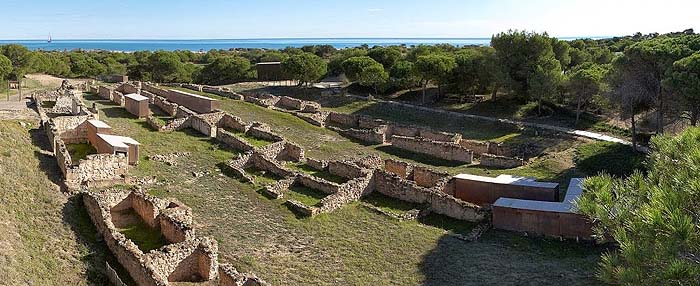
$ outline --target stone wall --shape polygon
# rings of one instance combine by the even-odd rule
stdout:
[[[446,160],[463,162],[466,163],[471,163],[473,158],[473,152],[457,144],[434,141],[421,138],[413,138],[393,135],[391,140],[392,146],[402,149],[417,153],[430,155],[434,157]]]
[[[388,158],[385,162],[385,167],[384,169],[388,172],[398,175],[400,178],[405,179],[409,178],[410,175],[413,174],[413,166],[405,162],[389,159]]]
[[[353,128],[345,130],[337,130],[344,136],[364,142],[375,144],[384,144],[386,141],[385,133],[381,130],[377,128],[371,129],[356,129]]]
[[[436,131],[430,129],[424,128],[418,128],[418,136],[427,139],[435,141],[448,142],[457,144],[462,138],[462,135],[460,134]]]
[[[176,116],[177,114],[178,109],[178,105],[174,103],[170,102],[165,98],[160,96],[155,96],[153,102],[155,105],[171,116]]]
[[[112,94],[112,102],[120,106],[124,106],[125,105],[124,98],[124,94],[118,91],[113,91]]]
[[[460,145],[468,149],[472,150],[475,154],[480,156],[480,155],[484,154],[489,153],[489,149],[490,143],[488,142],[483,141],[469,140],[463,139],[459,141]]]
[[[267,93],[250,93],[248,94],[244,94],[244,100],[247,102],[253,103],[260,106],[268,108],[276,105],[280,98],[271,94]]]
[[[146,91],[156,95],[167,99],[168,97],[168,90],[160,88],[156,86],[149,84],[143,84],[142,87],[142,89]]]
[[[123,83],[116,89],[119,91],[123,93],[124,94],[140,94],[140,88],[130,83]]]
[[[440,181],[445,181],[451,176],[447,173],[441,172],[437,172],[424,167],[415,166],[413,167],[412,180],[416,182],[418,186],[430,188],[437,186]]]
[[[334,194],[338,192],[340,188],[339,184],[328,181],[324,179],[312,176],[305,174],[299,174],[294,182],[296,183],[312,189],[320,191],[327,194]]]
[[[218,123],[224,115],[223,111],[217,113],[213,113],[197,115],[189,117],[190,127],[205,135],[213,138],[217,138],[217,125]]]
[[[178,106],[177,109],[176,117],[179,118],[188,118],[188,117],[196,115],[197,113],[183,106]]]
[[[103,86],[99,86],[98,92],[98,96],[106,100],[112,100],[112,95],[113,89]]]
[[[261,123],[254,122],[251,126],[246,133],[251,136],[260,139],[268,141],[277,142],[285,140],[280,136],[272,132],[269,126],[265,124]]]
[[[229,128],[235,130],[239,132],[246,132],[247,130],[247,124],[240,118],[227,113],[226,113],[217,124],[217,127],[224,128]]]
[[[327,119],[327,124],[332,125],[336,125],[338,126],[355,128],[359,127],[359,118],[356,116],[351,114],[347,114],[335,112],[329,112]]]
[[[254,150],[254,146],[253,146],[245,140],[239,138],[232,133],[223,129],[218,129],[216,135],[216,139],[221,142],[228,145],[237,150],[245,152]]]
[[[413,181],[403,179],[395,174],[380,170],[374,171],[374,190],[384,195],[404,201],[418,204],[429,205],[431,211],[457,219],[462,220],[476,222],[486,219],[487,212],[478,206],[458,199],[433,188],[427,188],[419,186]]]
[[[480,157],[480,165],[487,167],[503,169],[509,169],[519,167],[525,165],[525,160],[518,158],[500,156],[489,154],[482,154]]]
[[[366,176],[368,172],[356,165],[350,162],[346,161],[331,161],[327,163],[327,171],[332,174],[338,176],[348,179],[352,179],[360,177]]]

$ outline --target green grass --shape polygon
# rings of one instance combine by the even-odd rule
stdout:
[[[82,198],[63,195],[57,183],[61,176],[55,159],[48,150],[50,144],[42,128],[29,130],[21,127],[18,121],[0,121],[0,150],[13,150],[9,154],[0,156],[0,236],[0,280],[3,285],[104,285],[106,281],[104,275],[105,260],[110,258],[104,243],[97,242],[95,229],[82,205]],[[32,122],[33,126],[38,126],[38,122]]]
[[[230,132],[240,138],[243,139],[254,147],[257,148],[263,147],[275,142],[272,141],[263,139],[252,136],[244,132],[241,132],[237,130],[231,128],[225,127],[227,128],[223,128],[227,131]]]
[[[74,144],[66,144],[66,147],[71,156],[72,162],[77,165],[79,161],[87,158],[88,155],[95,154],[97,153],[96,149],[92,145],[88,143],[78,143]]]
[[[174,197],[192,208],[198,235],[213,236],[219,243],[219,260],[231,263],[241,271],[252,271],[274,285],[486,285],[545,284],[596,285],[594,274],[602,249],[573,243],[524,238],[516,234],[493,231],[487,232],[478,242],[466,243],[445,234],[457,230],[460,224],[466,229],[474,225],[459,221],[456,226],[443,221],[427,224],[415,221],[402,222],[374,213],[358,203],[352,203],[330,214],[321,214],[312,218],[299,219],[284,204],[283,200],[269,200],[257,191],[259,187],[222,174],[217,165],[234,158],[236,153],[193,131],[162,133],[151,131],[143,120],[132,118],[108,105],[97,103],[101,118],[113,127],[116,134],[130,136],[141,142],[142,158],[151,154],[165,154],[175,152],[191,152],[190,156],[181,160],[181,166],[167,166],[163,163],[142,160],[138,166],[130,169],[130,175],[142,177],[156,176],[159,188],[151,193],[160,196]],[[305,147],[308,156],[320,159],[335,159],[343,155],[379,154],[386,158],[392,156],[369,146],[354,143],[328,130],[315,127],[293,116],[233,100],[224,100],[221,107],[247,121],[257,120],[269,124],[274,131]],[[555,175],[570,167],[551,164],[552,169],[542,173]],[[438,168],[458,172],[472,167],[443,167]],[[192,171],[209,171],[207,175],[197,178],[192,177]]]
[[[261,186],[265,186],[273,184],[283,178],[271,172],[261,170],[255,167],[250,167],[245,169],[246,173],[254,178],[256,185]]]
[[[303,164],[290,162],[286,166],[290,169],[305,173],[316,177],[321,178],[334,183],[342,184],[348,181],[346,178],[332,174],[326,171],[313,168],[307,164]]]
[[[308,206],[317,206],[323,198],[327,196],[327,194],[321,192],[304,186],[298,185],[292,185],[289,189],[285,194],[286,197],[290,199],[295,200],[304,204]]]
[[[643,153],[637,152],[630,146],[617,143],[607,142],[598,142],[590,144],[582,145],[577,148],[575,160],[579,169],[591,175],[595,175],[604,172],[618,177],[622,177],[630,175],[636,170],[644,170],[643,164],[645,157]]]
[[[137,223],[123,228],[119,228],[118,231],[122,233],[127,238],[131,240],[137,245],[140,250],[146,253],[154,249],[157,249],[167,244],[167,242],[161,232],[148,226],[144,221],[140,221]],[[134,213],[133,215],[138,215]]]

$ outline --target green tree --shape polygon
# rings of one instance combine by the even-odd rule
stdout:
[[[581,113],[583,108],[588,105],[593,97],[602,93],[605,88],[605,80],[608,69],[603,66],[595,64],[590,64],[586,66],[580,66],[573,71],[568,76],[567,85],[567,89],[576,102],[576,118],[575,125],[579,123]]]
[[[240,57],[229,56],[225,57],[220,57],[216,59],[211,63],[204,67],[199,77],[200,82],[208,84],[226,84],[238,82],[250,78],[251,64],[247,59]]]
[[[528,77],[527,83],[529,87],[528,92],[530,98],[537,100],[538,104],[538,114],[542,115],[542,104],[544,100],[550,98],[556,94],[562,81],[562,73],[559,61],[552,57],[543,57],[535,64],[534,69]]]
[[[179,82],[187,78],[191,78],[191,74],[188,75],[188,72],[185,66],[177,55],[173,53],[164,51],[156,51],[148,57],[147,69],[151,74],[152,80],[160,83],[171,82]]]
[[[421,79],[422,89],[422,102],[425,103],[426,91],[429,83],[433,82],[438,84],[438,96],[441,96],[441,86],[444,81],[448,79],[456,65],[455,58],[447,54],[428,54],[430,55],[419,56],[414,64],[415,72]]]
[[[342,63],[342,69],[346,76],[352,81],[357,81],[363,71],[367,68],[374,65],[381,65],[380,63],[368,56],[361,56],[357,57],[353,57],[349,58]]]
[[[18,80],[22,78],[30,69],[32,64],[32,58],[33,54],[25,47],[21,45],[17,44],[3,45],[1,50],[3,55],[4,55],[12,62],[13,68],[13,73]]]
[[[1,54],[0,55],[0,81],[6,79],[8,75],[9,76],[12,71],[12,62],[5,56]]]
[[[390,47],[382,47],[378,46],[374,47],[368,51],[367,55],[371,58],[383,65],[384,69],[390,70],[398,60],[400,60],[402,56],[401,51],[398,47],[394,46]]]
[[[298,80],[302,85],[306,84],[307,85],[317,81],[327,73],[327,64],[322,58],[310,53],[301,53],[303,54],[293,55],[283,61],[282,66],[283,71],[293,79]]]
[[[388,74],[380,63],[375,62],[375,63],[366,67],[362,69],[358,75],[357,80],[360,85],[369,87],[373,87],[375,94],[379,94],[379,86],[386,83],[389,78]]]
[[[96,60],[90,55],[82,52],[76,53],[70,53],[70,64],[72,75],[76,77],[95,77],[99,75],[104,75],[106,72],[105,66],[100,63]]]
[[[343,49],[336,53],[330,58],[330,62],[328,64],[329,73],[333,75],[338,75],[343,73],[343,62],[350,58],[355,57],[367,56],[367,50],[359,48],[353,48],[351,49]]]
[[[679,96],[682,99],[683,107],[689,114],[690,121],[692,126],[697,126],[698,119],[700,119],[700,53],[696,53],[692,55],[675,62],[671,70],[669,78],[664,82],[666,86]]]
[[[691,128],[676,137],[655,136],[652,140],[652,152],[648,157],[646,166],[647,175],[637,172],[628,178],[616,179],[606,174],[586,179],[584,183],[584,192],[578,203],[579,210],[593,221],[597,237],[601,239],[610,237],[617,242],[618,247],[603,256],[600,266],[600,277],[603,281],[612,285],[700,285],[700,221],[698,216],[700,209],[700,178],[697,174],[700,166],[700,128]]]
[[[409,88],[415,86],[418,79],[416,78],[414,64],[411,62],[405,60],[401,60],[394,64],[390,71],[390,78],[394,86],[401,88]]]
[[[488,47],[481,48],[471,48],[458,52],[455,57],[456,62],[456,66],[454,70],[454,82],[459,90],[463,93],[473,95],[482,92],[486,92],[489,88],[497,89],[496,85],[497,79],[497,68],[495,54],[493,49]]]

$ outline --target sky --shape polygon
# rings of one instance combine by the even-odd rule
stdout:
[[[428,37],[439,38],[468,38],[489,37],[496,33],[513,29],[543,32],[559,37],[584,37],[628,35],[637,32],[647,33],[681,31],[688,28],[700,29],[700,0],[520,0],[342,0],[230,0],[73,0],[67,1],[45,0],[0,0],[0,39],[46,39],[50,33],[54,39],[239,39],[262,38]]]

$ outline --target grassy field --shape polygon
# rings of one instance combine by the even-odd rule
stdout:
[[[548,284],[595,285],[594,270],[602,248],[574,243],[525,238],[515,234],[491,230],[477,242],[469,243],[454,238],[448,233],[467,231],[472,224],[431,216],[421,221],[400,221],[374,213],[356,202],[330,214],[323,214],[313,218],[298,219],[284,204],[285,199],[271,200],[260,194],[258,186],[241,182],[222,173],[218,166],[238,154],[193,131],[160,133],[150,130],[144,120],[134,118],[122,108],[103,101],[97,101],[100,117],[114,128],[115,134],[130,136],[141,142],[141,163],[129,172],[137,177],[156,177],[157,183],[150,191],[152,195],[177,198],[192,208],[198,233],[215,237],[219,243],[220,259],[225,262],[231,262],[242,271],[253,271],[275,285],[537,285]],[[233,100],[224,100],[221,107],[247,121],[259,121],[270,124],[275,131],[308,149],[307,154],[314,157],[337,158],[341,155],[378,154],[387,157],[396,157],[375,148],[352,142],[328,130],[313,126],[293,116]],[[519,173],[554,176],[566,171],[567,167],[554,164],[556,157],[521,169]],[[147,160],[148,155],[190,151],[189,156],[179,158],[177,167]],[[471,170],[468,166],[441,166],[452,171]],[[315,197],[299,192],[312,202]],[[403,206],[395,206],[399,212],[405,211]],[[384,208],[395,208],[390,204],[383,204]]]
[[[0,184],[2,188],[0,196],[0,285],[104,285],[104,270],[105,260],[114,262],[103,244],[96,242],[96,232],[80,200],[63,195],[58,184],[60,180],[60,172],[54,158],[45,148],[50,145],[42,129],[38,129],[38,122],[32,122],[32,129],[21,127],[18,121],[0,121]]]

